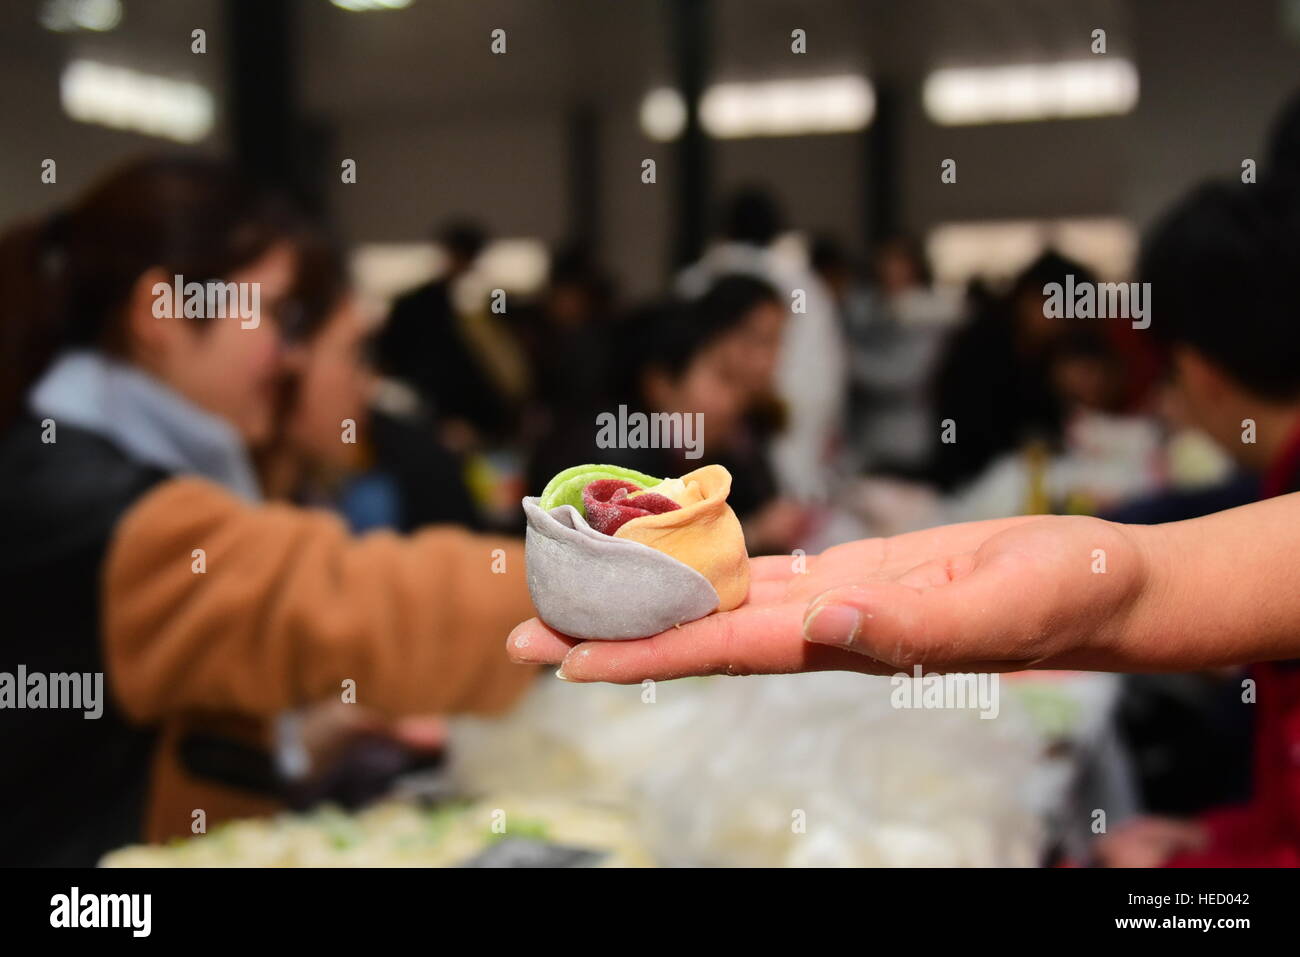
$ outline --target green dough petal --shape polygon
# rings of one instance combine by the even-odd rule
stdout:
[[[591,482],[602,479],[620,479],[648,488],[660,484],[662,480],[633,470],[612,465],[585,464],[572,467],[559,473],[548,482],[540,497],[539,506],[546,511],[565,504],[572,505],[585,516],[585,510],[582,501],[582,491]]]

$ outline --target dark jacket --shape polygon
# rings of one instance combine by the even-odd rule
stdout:
[[[503,397],[461,334],[446,281],[438,280],[422,286],[398,298],[393,305],[389,318],[375,340],[375,359],[384,373],[404,382],[416,390],[441,421],[450,418],[465,420],[484,436],[496,437],[508,432],[513,424],[514,411],[509,400]]]
[[[0,805],[0,865],[94,865],[104,852],[147,838],[188,834],[193,808],[205,809],[208,825],[251,810],[245,799],[233,804],[225,784],[248,787],[209,762],[201,768],[185,734],[269,720],[287,708],[336,699],[347,678],[364,690],[362,704],[383,716],[501,711],[529,686],[534,672],[511,663],[501,650],[501,635],[531,614],[521,541],[440,526],[403,539],[385,532],[353,539],[336,515],[282,504],[254,505],[210,479],[183,472],[172,475],[133,463],[112,444],[64,422],[53,445],[41,444],[38,422],[25,418],[0,438],[0,594],[7,616],[0,637],[0,672],[103,673],[102,718],[86,721],[82,711],[0,709],[0,757],[6,772]],[[192,549],[206,552],[204,574],[194,574]]]
[[[55,443],[42,443],[40,422],[23,416],[0,436],[0,606],[5,610],[6,625],[0,632],[0,672],[16,675],[20,664],[31,674],[105,672],[99,630],[100,574],[110,538],[121,514],[165,476],[162,471],[131,461],[111,444],[91,433],[60,424]],[[103,716],[89,721],[77,710],[0,709],[0,765],[9,770],[0,797],[0,865],[90,866],[106,850],[139,840],[154,732],[127,723],[103,680]]]
[[[956,424],[956,441],[948,441],[936,430],[932,454],[930,479],[947,492],[975,480],[995,459],[1037,438],[1055,449],[1061,441],[1065,410],[1051,382],[1046,355],[1024,355],[1016,347],[1013,322],[1007,307],[1001,305],[991,308],[953,334],[937,366],[933,382],[933,400],[936,420],[952,419]]]

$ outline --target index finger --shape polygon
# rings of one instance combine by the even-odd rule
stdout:
[[[746,605],[732,611],[712,615],[649,638],[615,642],[585,641],[573,647],[563,659],[559,675],[567,680],[636,683],[646,679],[667,680],[688,676],[715,675],[781,674],[812,671],[847,670],[874,674],[891,674],[897,669],[887,668],[866,656],[847,649],[806,643],[801,632],[807,605],[801,601],[778,604]]]
[[[537,618],[532,618],[516,626],[508,637],[506,646],[508,655],[513,661],[524,664],[558,664],[579,641],[555,630]]]

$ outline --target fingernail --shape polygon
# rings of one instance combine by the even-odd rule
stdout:
[[[556,678],[565,681],[571,680],[565,675],[563,671],[563,667],[562,666],[556,670],[555,675]]]
[[[855,607],[839,604],[827,604],[812,608],[804,621],[803,631],[805,640],[816,643],[846,646],[851,645],[858,636],[861,625],[861,614]]]

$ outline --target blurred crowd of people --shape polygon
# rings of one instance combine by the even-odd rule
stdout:
[[[432,483],[403,481],[389,523],[407,529],[440,519],[518,531],[517,499],[575,461],[608,461],[656,474],[679,474],[698,464],[683,448],[600,448],[596,417],[615,410],[703,414],[703,461],[725,464],[737,479],[732,499],[757,554],[825,545],[853,530],[898,531],[893,519],[871,514],[871,488],[888,479],[936,494],[934,509],[909,517],[917,525],[942,517],[936,498],[971,487],[1006,457],[1040,447],[1044,459],[1067,448],[1071,427],[1089,415],[1118,422],[1149,410],[1159,361],[1156,348],[1122,324],[1044,318],[1044,285],[1053,282],[1095,280],[1089,268],[1049,249],[1003,285],[975,281],[965,290],[936,286],[919,242],[903,236],[883,243],[866,262],[831,237],[817,236],[801,250],[769,192],[751,187],[737,192],[720,211],[718,237],[701,260],[681,271],[659,298],[624,303],[592,250],[578,244],[556,251],[545,288],[496,311],[473,272],[487,236],[462,220],[437,232],[448,266],[441,276],[399,297],[373,339],[373,365],[386,384],[380,397],[399,395],[406,422],[421,422],[432,455],[460,465],[444,474],[453,487],[432,495]],[[1064,508],[1064,500],[1013,500],[1007,513]],[[1135,463],[1140,482],[1153,475],[1153,461]],[[399,477],[407,467],[390,461],[391,449],[379,461]],[[1107,502],[1114,490],[1081,488]],[[457,286],[479,293],[467,302]]]
[[[555,251],[541,291],[502,298],[473,279],[489,236],[469,219],[449,222],[435,233],[446,266],[437,277],[397,298],[381,324],[368,323],[348,285],[341,251],[288,206],[210,160],[145,160],[112,173],[64,211],[11,230],[0,240],[3,553],[0,599],[24,624],[6,644],[6,658],[51,671],[106,671],[116,703],[98,728],[31,714],[0,746],[7,761],[60,796],[36,809],[14,788],[0,796],[6,818],[35,824],[2,840],[14,860],[81,863],[137,837],[188,833],[203,778],[256,797],[228,800],[229,813],[247,813],[272,801],[363,800],[397,772],[433,759],[442,740],[436,713],[506,708],[530,677],[499,654],[505,632],[528,613],[518,501],[572,464],[604,461],[667,477],[719,462],[735,477],[731,498],[753,554],[787,553],[946,521],[1030,512],[1084,512],[1144,523],[1187,517],[1300,487],[1300,358],[1290,288],[1300,247],[1296,108],[1280,121],[1264,183],[1213,182],[1185,198],[1150,232],[1137,273],[1160,303],[1150,333],[1125,321],[1051,318],[1044,306],[1050,284],[1096,282],[1089,267],[1049,248],[1014,276],[975,280],[959,291],[935,285],[919,241],[898,235],[861,256],[831,236],[788,242],[795,228],[765,189],[741,189],[718,210],[716,242],[650,301],[625,302],[594,249],[579,243]],[[1251,725],[1227,705],[1237,679],[1211,675],[1134,680],[1121,714],[1151,810],[1185,814],[1237,800],[1268,801],[1269,820],[1233,818],[1267,849],[1269,828],[1300,819],[1300,802],[1275,761],[1283,742],[1300,748],[1300,684],[1287,665],[1272,665],[1261,680],[1279,690]],[[259,283],[269,320],[252,330],[215,318],[158,322],[151,290],[173,276]],[[681,448],[600,447],[597,416],[620,410],[703,415],[702,459]],[[1151,824],[1108,845],[1106,861],[1158,863],[1209,839]],[[354,679],[361,709],[311,708]],[[74,803],[91,786],[113,796],[89,814]],[[1260,762],[1252,774],[1243,758],[1253,735]],[[345,524],[303,505],[335,509]]]

